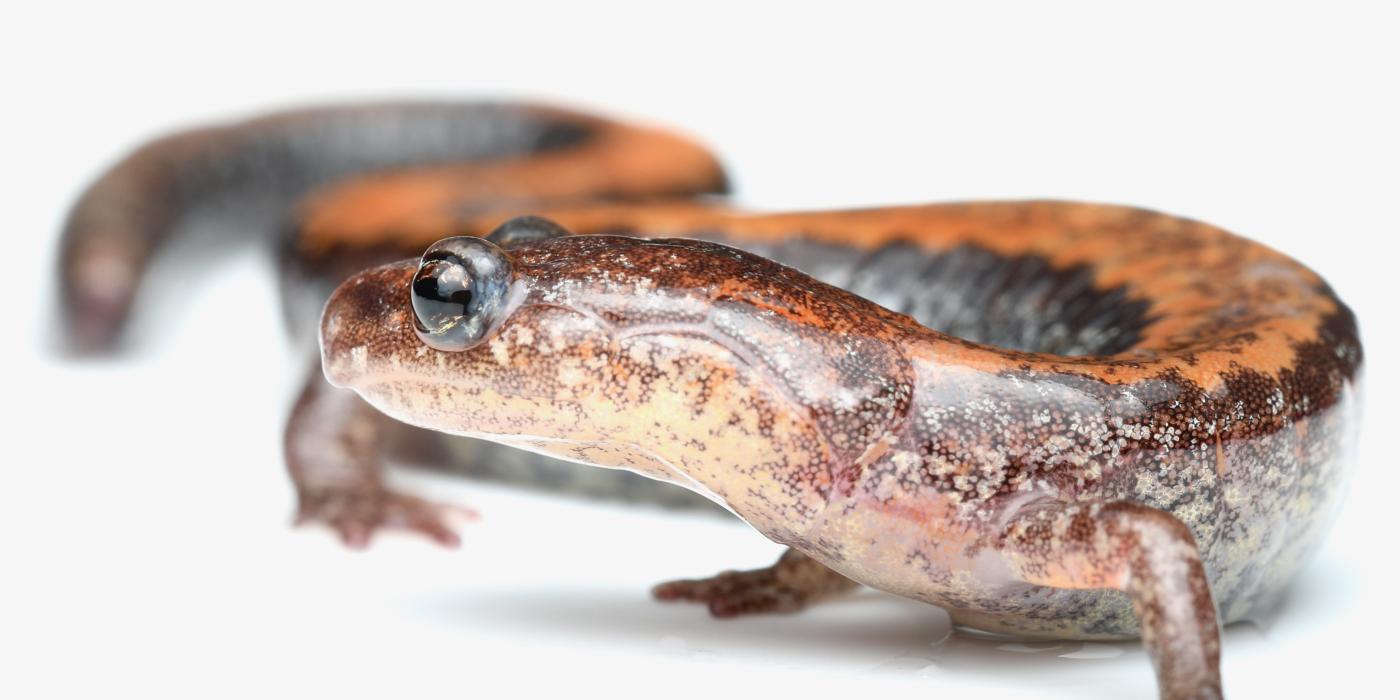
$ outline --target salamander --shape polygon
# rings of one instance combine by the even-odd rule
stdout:
[[[635,472],[702,494],[790,550],[771,568],[660,584],[656,598],[702,602],[717,616],[795,610],[861,584],[941,606],[962,626],[1025,637],[1143,640],[1164,698],[1221,698],[1219,627],[1268,607],[1318,543],[1343,493],[1356,429],[1362,352],[1354,316],[1319,276],[1282,254],[1204,223],[1129,207],[1053,201],[987,202],[785,214],[754,214],[688,195],[723,189],[715,162],[690,150],[706,175],[625,198],[569,187],[566,196],[504,202],[479,169],[519,167],[519,182],[540,182],[533,155],[483,166],[400,164],[396,170],[321,181],[284,229],[300,276],[342,281],[326,301],[319,328],[322,366],[334,389],[312,380],[291,421],[289,463],[303,495],[303,515],[332,523],[354,544],[385,524],[405,525],[452,543],[443,506],[388,492],[377,482],[376,442],[366,405],[407,424],[590,465]],[[98,319],[76,318],[78,330],[111,329],[114,303]],[[599,167],[612,178],[636,165],[613,162]],[[79,227],[69,244],[106,240]],[[407,261],[372,261],[414,248]]]

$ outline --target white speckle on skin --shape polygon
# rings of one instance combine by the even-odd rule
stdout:
[[[635,340],[627,351],[632,362],[641,365],[645,365],[650,364],[649,358],[652,351],[652,345],[648,341],[642,340]]]
[[[904,450],[899,450],[894,453],[892,457],[892,461],[898,469],[906,471],[918,465],[921,461],[918,454],[912,451]]]
[[[489,342],[489,348],[495,361],[502,366],[507,366],[510,361],[510,356],[506,341],[502,336],[498,335]]]

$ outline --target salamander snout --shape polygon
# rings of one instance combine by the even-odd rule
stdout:
[[[434,353],[459,353],[480,345],[498,331],[509,314],[521,304],[524,286],[509,255],[493,240],[461,235],[444,239],[430,246],[417,262],[407,261],[372,269],[350,279],[334,292],[324,311],[322,321],[323,364],[332,383],[350,385],[354,376],[364,375],[373,359],[386,360],[399,370],[407,368],[406,358],[422,359],[426,349]]]
[[[421,258],[368,269],[348,279],[330,296],[321,318],[321,346],[324,374],[333,385],[353,389],[379,410],[407,422],[442,431],[481,436],[497,434],[550,434],[544,427],[534,428],[558,401],[575,401],[601,382],[586,379],[603,373],[612,350],[607,325],[598,319],[589,301],[565,298],[570,291],[602,279],[594,273],[571,279],[567,273],[582,267],[578,261],[596,259],[596,251],[586,249],[573,256],[550,237],[508,242],[509,252],[491,240],[467,237],[447,238],[430,247]]]
[[[321,317],[320,340],[324,371],[329,381],[338,386],[355,387],[358,381],[371,372],[371,361],[413,352],[422,345],[415,331],[412,309],[409,303],[409,288],[416,269],[416,261],[403,261],[370,269],[356,275],[337,288],[328,301]]]

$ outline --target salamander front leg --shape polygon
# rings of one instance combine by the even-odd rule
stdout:
[[[819,599],[855,588],[858,584],[797,551],[789,549],[773,566],[745,571],[726,571],[707,579],[677,580],[660,584],[653,589],[653,596],[662,601],[687,601],[705,603],[713,617],[726,618],[748,614],[773,612],[786,613],[796,612]]]
[[[1137,504],[1120,502],[1071,504],[1044,502],[1023,508],[1002,533],[1001,546],[1016,573],[1027,583],[1068,589],[1114,589],[1124,591],[1131,599],[1140,624],[1142,640],[1155,666],[1161,697],[1166,700],[1221,699],[1220,634],[1217,612],[1194,538],[1186,526],[1168,513]]]
[[[368,544],[373,532],[383,527],[400,528],[420,532],[444,546],[456,546],[460,539],[449,523],[451,516],[475,517],[471,510],[437,503],[393,491],[384,483],[380,453],[381,421],[386,420],[352,391],[331,387],[316,370],[308,379],[287,423],[284,444],[287,464],[299,498],[297,523],[320,522],[334,528],[346,545],[360,549]]]

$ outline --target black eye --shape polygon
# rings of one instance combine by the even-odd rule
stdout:
[[[415,315],[415,325],[421,339],[428,345],[439,350],[454,351],[465,350],[483,339],[502,319],[505,303],[513,279],[509,257],[493,243],[474,237],[456,237],[441,240],[429,247],[422,257],[411,286],[411,300]]]
[[[548,219],[537,216],[521,216],[509,220],[499,226],[487,236],[488,240],[503,248],[508,248],[519,244],[569,235],[568,231],[558,224]]]

